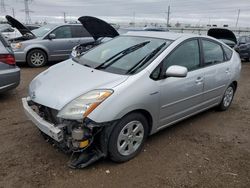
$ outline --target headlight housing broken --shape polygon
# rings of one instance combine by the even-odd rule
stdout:
[[[78,120],[80,120],[86,117],[99,105],[113,93],[113,90],[94,90],[87,93],[86,93],[75,99],[63,107],[63,109],[58,113],[57,117],[65,119]]]

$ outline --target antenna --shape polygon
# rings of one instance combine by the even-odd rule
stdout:
[[[6,8],[5,1],[3,0],[1,0],[1,5],[0,3],[1,9],[2,14],[4,12],[6,12]]]

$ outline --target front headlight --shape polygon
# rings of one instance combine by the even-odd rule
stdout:
[[[14,49],[20,49],[22,47],[22,43],[11,43],[11,47]]]
[[[86,117],[100,104],[112,94],[114,92],[111,90],[94,90],[80,96],[69,103],[58,113],[57,117],[59,117],[65,119],[79,120],[84,118],[85,117]]]

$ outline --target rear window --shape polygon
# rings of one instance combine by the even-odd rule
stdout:
[[[223,47],[225,54],[225,58],[227,61],[231,59],[233,51],[227,47],[223,45]]]
[[[91,36],[87,31],[82,25],[74,25],[76,26],[71,26],[72,33],[72,37],[74,38],[85,37],[91,37]]]

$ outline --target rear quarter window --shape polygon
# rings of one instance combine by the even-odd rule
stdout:
[[[202,39],[203,50],[204,56],[204,62],[205,66],[214,64],[224,62],[224,53],[222,49],[220,44],[214,42],[209,40]]]
[[[225,58],[227,61],[231,59],[232,57],[233,51],[227,47],[223,45],[224,46],[222,46],[225,53]]]

